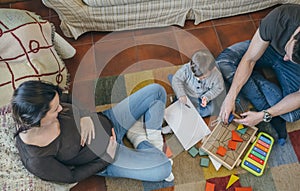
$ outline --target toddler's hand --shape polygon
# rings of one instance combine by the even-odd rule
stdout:
[[[187,102],[187,97],[185,96],[180,96],[182,97],[178,97],[180,98],[178,99],[181,103],[186,104]]]
[[[201,104],[202,107],[206,107],[207,105],[207,98],[203,96],[201,99],[202,103]]]

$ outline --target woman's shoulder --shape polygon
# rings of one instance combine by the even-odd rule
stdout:
[[[24,144],[30,146],[42,147],[46,147],[50,145],[52,143],[59,137],[60,133],[60,125],[58,121],[52,125],[48,127],[35,127],[26,131],[27,132],[22,132],[20,133],[18,139],[19,137],[20,144]]]

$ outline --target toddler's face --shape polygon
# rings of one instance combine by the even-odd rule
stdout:
[[[191,69],[194,75],[198,80],[202,80],[206,78],[210,75],[211,71],[208,71],[204,73],[200,70],[199,65],[195,64],[191,59],[190,63]]]

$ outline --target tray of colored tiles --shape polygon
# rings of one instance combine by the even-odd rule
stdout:
[[[256,141],[254,142],[249,150],[243,159],[241,167],[245,169],[251,173],[257,176],[261,176],[262,175],[264,170],[271,151],[274,141],[274,139],[269,135],[263,132],[260,132],[257,137]]]
[[[249,144],[254,142],[256,138],[255,135],[258,129],[253,126],[244,126],[235,122],[231,118],[229,125],[224,125],[221,121],[216,124],[213,130],[209,136],[205,139],[201,147],[202,150],[204,151],[228,169],[231,170],[236,166],[239,166],[242,161],[242,155],[246,150]]]

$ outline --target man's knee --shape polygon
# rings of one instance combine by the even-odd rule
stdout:
[[[243,56],[248,48],[250,41],[243,41],[245,42],[240,42],[233,45],[229,47],[222,51],[218,57],[216,59],[216,63],[220,70],[223,76],[227,81],[231,81],[234,75],[238,65]]]

